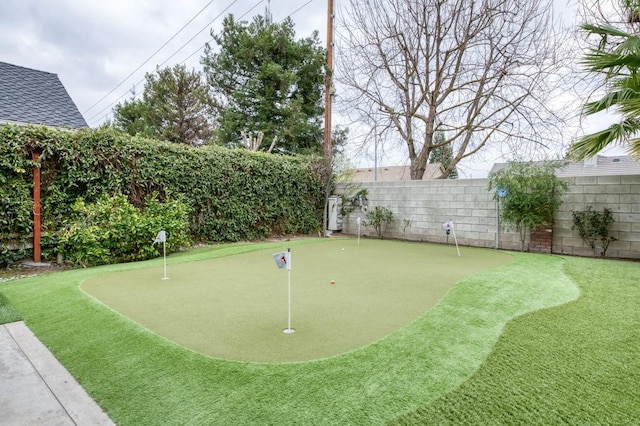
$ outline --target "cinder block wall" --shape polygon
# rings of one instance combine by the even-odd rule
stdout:
[[[570,230],[573,223],[572,212],[585,210],[589,206],[593,206],[593,210],[600,211],[605,207],[611,209],[615,221],[611,226],[611,234],[618,239],[612,242],[607,252],[607,257],[640,259],[640,174],[630,176],[611,176],[566,178],[569,183],[568,192],[563,197],[563,203],[555,218],[553,237],[553,253],[590,256],[594,254],[590,248],[586,247],[576,231]]]
[[[442,224],[451,219],[454,223],[456,237],[460,245],[508,249],[520,250],[520,237],[515,231],[498,227],[498,207],[492,192],[488,192],[488,179],[449,180],[382,182],[366,182],[355,188],[340,184],[336,192],[339,196],[367,188],[368,209],[380,206],[390,209],[394,215],[394,222],[385,233],[385,237],[411,240],[443,243],[448,241]],[[607,257],[640,259],[640,175],[634,176],[619,176],[568,178],[569,188],[563,199],[563,204],[555,219],[552,253],[579,255],[592,255],[592,250],[586,247],[576,231],[572,231],[572,211],[584,209],[591,204],[596,211],[608,206],[613,211],[615,222],[612,226],[612,235],[618,239],[610,245]],[[355,235],[357,231],[356,218],[366,214],[357,207],[344,219],[342,233]],[[376,237],[375,231],[371,228],[362,227],[361,235]],[[448,242],[453,245],[453,235],[449,235]],[[528,235],[525,244],[529,243]]]

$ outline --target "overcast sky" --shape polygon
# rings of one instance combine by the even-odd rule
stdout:
[[[219,32],[224,16],[232,12],[235,17],[250,20],[256,14],[263,14],[269,2],[265,0],[125,0],[0,0],[0,61],[57,74],[90,126],[94,127],[104,121],[119,98],[126,99],[133,86],[141,93],[145,73],[155,71],[156,65],[169,66],[184,62],[189,68],[201,68],[199,63],[205,43],[211,40],[210,29]],[[326,32],[326,0],[272,0],[269,7],[276,22],[291,14],[296,24],[297,38],[309,37],[315,29],[322,31],[323,46]]]
[[[319,0],[178,0],[0,0],[0,61],[53,73],[58,76],[90,126],[95,127],[111,115],[113,106],[130,96],[130,91],[135,85],[138,93],[142,92],[145,73],[154,71],[157,65],[164,67],[184,63],[190,68],[201,69],[199,62],[205,43],[211,41],[210,28],[219,33],[223,17],[232,12],[236,18],[250,21],[255,14],[263,14],[268,4],[275,22],[289,16],[294,20],[297,38],[309,37],[316,29],[324,47],[326,32],[327,0]],[[495,159],[489,158],[478,164],[467,164],[461,174],[467,177],[483,177]],[[387,166],[406,162],[406,153],[381,160]],[[373,165],[372,158],[359,157],[352,160],[359,166]]]

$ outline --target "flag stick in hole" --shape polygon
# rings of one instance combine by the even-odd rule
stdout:
[[[163,245],[163,276],[162,280],[166,280],[169,279],[167,275],[166,258],[166,233],[164,230],[160,230],[162,231],[159,231],[155,239],[153,244],[160,243],[160,241]]]
[[[286,334],[291,334],[295,332],[295,330],[291,328],[291,249],[289,248],[286,252],[282,252],[274,254],[273,256],[277,266],[280,269],[286,268],[288,276],[288,317],[287,328],[282,331]]]

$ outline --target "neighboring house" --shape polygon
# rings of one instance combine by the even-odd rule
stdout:
[[[56,74],[51,73],[0,62],[0,125],[10,123],[25,125],[31,124],[78,129],[88,127],[86,122]]]
[[[377,167],[377,181],[382,182],[390,182],[411,180],[410,166],[395,166]],[[353,182],[372,182],[376,181],[376,168],[370,167],[372,168],[363,168],[355,169],[355,172],[351,180]],[[427,164],[422,180],[430,180],[440,178],[443,174],[443,169],[440,163],[434,164]]]
[[[629,156],[605,156],[599,155],[579,162],[564,161],[565,164],[557,170],[556,176],[561,177],[598,176],[629,175],[636,175],[640,174],[640,162]],[[509,163],[495,163],[489,173],[493,173],[506,167]]]

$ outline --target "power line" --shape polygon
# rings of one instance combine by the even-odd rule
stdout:
[[[225,9],[210,21],[192,37],[180,47],[170,56],[157,66],[158,67],[163,65],[170,59],[183,49],[201,33],[205,30],[225,13],[230,8],[240,0],[235,0],[228,5]],[[91,117],[87,121],[91,122],[97,117],[101,115],[106,110],[110,108],[121,99],[129,93],[129,90],[112,102]],[[113,92],[119,87],[137,71],[142,67],[139,67],[122,82],[103,97],[99,102],[100,102]],[[144,78],[136,83],[135,83],[134,87],[143,82],[146,79]],[[257,4],[250,9],[251,10],[265,0],[260,0]],[[150,57],[145,63],[149,61]]]
[[[283,22],[285,19],[289,18],[298,12],[302,9],[304,8],[314,1],[315,0],[309,0],[308,2],[301,6],[282,20],[279,22]]]
[[[179,48],[170,56],[160,64],[156,66],[158,68],[165,64],[172,58],[182,50],[202,32],[206,29],[224,14],[229,8],[235,4],[238,0],[235,0],[204,27],[199,31],[188,41]],[[116,104],[130,92],[127,91],[119,97],[90,118],[86,122],[92,122],[104,112]],[[184,64],[189,59],[202,50],[206,45],[208,43],[214,40],[214,38],[210,38],[206,43],[202,45],[196,50],[185,58],[178,64]],[[291,17],[313,2],[315,0],[308,0],[306,3],[299,7],[280,21],[281,23],[285,20]],[[240,20],[260,5],[265,0],[260,0],[236,19]],[[144,82],[146,77],[136,83],[134,86],[135,87]],[[108,94],[104,98],[115,91],[117,87]]]
[[[110,91],[95,103],[83,112],[83,115],[87,113],[117,89],[123,84],[146,64],[161,50],[169,43],[204,11],[208,7],[216,0],[211,0],[195,15],[182,27],[175,33],[159,48],[123,80]]]
[[[201,46],[195,51],[188,56],[182,61],[181,60],[180,64],[183,64],[194,55],[202,50],[206,45],[208,43],[214,40],[214,38],[210,38],[205,44]],[[237,18],[237,19],[241,19],[247,15],[250,12],[261,4],[264,0],[260,0],[260,1],[242,15]]]

